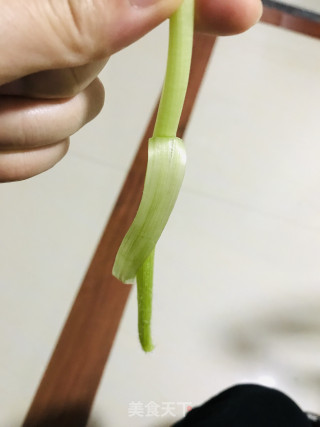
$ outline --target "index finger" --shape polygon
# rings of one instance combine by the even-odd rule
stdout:
[[[78,67],[88,63],[108,57],[113,53],[132,43],[171,15],[180,4],[182,0],[59,0],[55,1],[47,0],[0,0],[0,85],[17,79],[30,74],[46,70]]]
[[[218,35],[231,35],[243,32],[250,28],[252,26],[260,19],[263,9],[261,0],[197,0],[196,5],[196,26],[198,30],[211,33]]]

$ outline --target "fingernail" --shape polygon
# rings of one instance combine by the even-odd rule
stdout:
[[[129,0],[130,4],[135,7],[147,7],[153,5],[158,2],[160,1],[158,0]]]

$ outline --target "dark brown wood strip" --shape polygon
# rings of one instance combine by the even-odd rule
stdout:
[[[142,192],[147,158],[147,142],[152,133],[155,119],[154,111],[136,156],[92,260],[56,346],[34,398],[23,425],[25,427],[81,427],[86,425],[94,398],[118,328],[131,287],[120,283],[111,274],[113,264],[117,249],[137,210]],[[190,116],[215,40],[212,36],[197,34],[195,40],[189,87],[179,129],[179,136],[182,137]]]
[[[320,38],[320,22],[313,21],[308,19],[292,15],[273,8],[264,7],[264,11],[261,20],[261,22],[267,23],[287,29],[293,31],[316,38]]]
[[[267,8],[272,9],[278,10],[287,14],[305,19],[309,21],[314,21],[320,23],[320,14],[314,10],[304,7],[304,5],[298,6],[291,3],[293,2],[287,3],[289,2],[283,2],[283,0],[262,0],[263,6]]]

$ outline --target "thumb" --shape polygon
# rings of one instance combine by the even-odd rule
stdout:
[[[83,65],[108,56],[135,41],[170,16],[182,1],[180,0],[35,0],[0,0],[0,26],[1,30],[0,47],[0,85],[39,71]]]

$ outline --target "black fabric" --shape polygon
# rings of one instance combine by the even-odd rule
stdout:
[[[283,393],[277,390],[258,385],[250,384],[244,384],[242,385],[237,385],[224,391],[211,399],[199,407],[192,409],[184,418],[172,427],[311,427],[314,425],[296,403]]]
[[[312,420],[312,423],[311,423],[313,427],[320,427],[320,416],[316,414],[308,412],[306,414],[308,417],[311,422]]]

